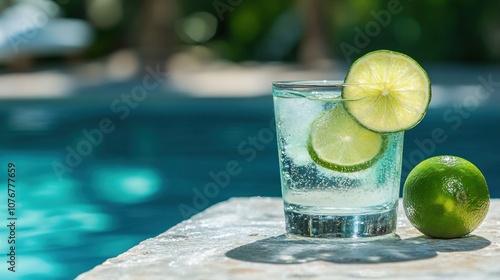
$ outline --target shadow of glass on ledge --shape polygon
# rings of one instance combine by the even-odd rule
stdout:
[[[243,261],[264,263],[285,264],[305,263],[318,260],[344,264],[355,263],[373,263],[400,262],[431,258],[437,256],[437,252],[468,251],[478,250],[488,246],[492,243],[483,237],[472,235],[455,239],[433,239],[423,235],[415,238],[401,239],[397,237],[391,239],[368,242],[349,242],[345,241],[335,242],[313,242],[291,239],[283,235],[279,235],[254,242],[231,250],[226,253],[227,257]]]

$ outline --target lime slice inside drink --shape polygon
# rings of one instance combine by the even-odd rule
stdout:
[[[358,124],[345,110],[343,104],[339,103],[334,107],[326,111],[315,120],[312,125],[308,145],[308,151],[313,161],[322,166],[329,169],[341,172],[353,172],[365,169],[371,166],[383,152],[387,145],[386,138],[382,135],[366,129]]]
[[[361,125],[370,130],[382,133],[394,132],[408,130],[417,124],[424,117],[431,99],[430,81],[426,72],[417,62],[408,56],[401,53],[385,50],[380,50],[366,54],[353,63],[344,81],[346,85],[342,92],[342,98],[355,101],[346,103],[346,109]]]

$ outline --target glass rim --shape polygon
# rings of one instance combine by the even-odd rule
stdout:
[[[346,85],[344,81],[338,80],[286,80],[282,81],[273,81],[271,85],[275,88],[284,89],[299,89],[320,88],[335,88],[342,87]]]
[[[317,88],[322,90],[331,88],[336,89],[349,86],[380,86],[386,83],[346,83],[341,80],[285,80],[283,81],[273,81],[272,84],[273,88],[280,89],[291,90],[296,89],[300,90]]]

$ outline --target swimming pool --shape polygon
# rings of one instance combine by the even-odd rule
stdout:
[[[250,98],[166,98],[153,96],[135,108],[131,108],[125,118],[125,110],[112,110],[109,105],[114,97],[107,99],[86,98],[53,100],[5,101],[0,107],[0,165],[6,169],[9,162],[16,164],[16,192],[17,237],[19,265],[16,275],[20,279],[65,279],[72,278],[109,258],[121,253],[145,239],[161,233],[185,218],[218,202],[236,196],[280,196],[277,151],[274,136],[272,99],[270,95]],[[492,197],[500,197],[500,173],[496,172],[499,161],[500,114],[498,98],[493,95],[475,105],[460,96],[451,101],[439,99],[440,91],[451,91],[449,88],[436,88],[437,96],[423,121],[413,129],[405,133],[403,181],[410,169],[422,159],[435,155],[451,154],[467,158],[482,170],[488,182]],[[7,248],[5,227],[2,231],[1,251]],[[0,278],[11,277],[6,268],[0,271]],[[6,192],[2,192],[0,199],[6,199]],[[1,217],[6,222],[6,208]],[[7,179],[5,174],[0,180],[5,183]],[[436,141],[436,132],[441,135]]]

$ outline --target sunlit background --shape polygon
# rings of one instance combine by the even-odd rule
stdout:
[[[17,265],[15,273],[8,272],[5,253],[8,248],[6,227],[2,227],[0,238],[1,258],[0,279],[71,279],[148,238],[153,237],[192,215],[216,203],[235,196],[280,196],[278,165],[275,139],[266,134],[274,126],[270,82],[276,80],[309,79],[343,79],[351,62],[367,52],[378,49],[389,49],[403,52],[418,60],[427,71],[433,84],[433,98],[426,118],[405,136],[403,180],[414,165],[431,155],[452,154],[469,159],[485,173],[492,197],[500,198],[499,154],[500,100],[500,1],[442,0],[411,1],[241,0],[182,1],[166,0],[127,1],[121,0],[0,0],[0,163],[1,201],[7,201],[7,166],[10,161],[16,165]],[[444,143],[429,144],[433,129],[442,129],[447,137]],[[224,180],[231,164],[238,164],[240,172]],[[1,202],[0,219],[7,223],[7,205]]]

